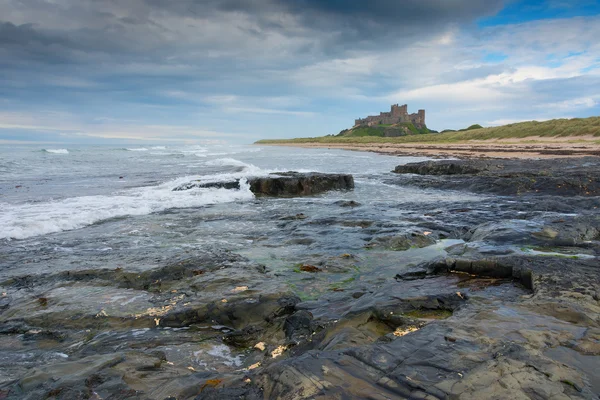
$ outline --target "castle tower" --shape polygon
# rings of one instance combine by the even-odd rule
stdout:
[[[419,122],[424,125],[426,124],[425,121],[425,110],[421,109],[422,110],[418,110],[418,114]]]

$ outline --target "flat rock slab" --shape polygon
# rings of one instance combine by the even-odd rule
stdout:
[[[412,184],[422,187],[434,187],[439,189],[468,190],[475,192],[493,193],[503,195],[519,195],[529,193],[539,195],[566,196],[598,196],[600,192],[600,159],[596,157],[584,157],[546,160],[493,160],[481,159],[430,161],[400,165],[395,168],[393,172],[400,174],[408,174],[421,175],[418,179],[413,179],[407,176],[401,184]]]
[[[315,195],[332,190],[350,190],[354,188],[354,180],[352,175],[348,174],[329,174],[312,172],[308,173],[290,172],[271,174],[265,177],[251,177],[247,179],[251,191],[257,196],[290,197]],[[217,182],[210,182],[194,181],[174,188],[173,191],[189,190],[195,188],[220,188],[232,190],[239,190],[241,186],[239,181]]]

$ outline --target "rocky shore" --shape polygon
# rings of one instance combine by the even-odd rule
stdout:
[[[201,250],[153,260],[145,270],[130,270],[126,265],[84,268],[66,265],[35,274],[15,273],[0,283],[0,342],[4,375],[0,379],[0,399],[234,399],[368,398],[373,399],[597,399],[600,393],[600,196],[600,159],[591,157],[578,159],[429,161],[398,166],[381,184],[393,187],[443,190],[449,199],[445,204],[419,201],[385,209],[349,200],[318,203],[319,213],[305,213],[284,197],[313,195],[331,190],[351,190],[355,184],[351,176],[289,173],[247,182],[254,193],[268,196],[257,199],[273,229],[258,229],[251,239],[263,249],[300,249],[282,265],[255,252]],[[38,261],[2,256],[8,269]],[[212,183],[235,191],[243,182]],[[204,182],[193,182],[173,190],[187,190]],[[259,224],[253,213],[243,223]],[[327,244],[318,251],[312,245],[321,241]],[[470,195],[484,198],[478,202],[469,201]],[[289,202],[273,211],[276,202]]]
[[[247,183],[252,193],[257,196],[266,196],[287,197],[316,195],[331,190],[350,190],[354,188],[354,179],[350,174],[301,173],[290,171],[275,174],[271,174],[267,177],[252,177],[247,179]],[[195,188],[213,188],[240,189],[241,182],[238,180],[225,182],[205,182],[197,181],[184,184],[173,189],[173,191],[178,191],[187,190]]]

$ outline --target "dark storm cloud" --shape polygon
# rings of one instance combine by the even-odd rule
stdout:
[[[228,46],[229,54],[242,53],[247,45],[244,40],[226,41],[239,30],[254,39],[264,38],[273,32],[293,40],[302,40],[307,42],[290,50],[301,54],[307,52],[329,56],[342,54],[347,51],[369,48],[375,49],[431,36],[448,28],[448,24],[465,24],[478,17],[495,13],[500,7],[503,0],[370,0],[326,0],[182,0],[178,1],[142,0],[123,2],[112,0],[75,0],[58,5],[40,0],[8,1],[0,6],[0,15],[8,16],[8,20],[0,21],[0,48],[16,57],[37,58],[40,62],[45,56],[50,61],[75,59],[74,51],[80,53],[99,53],[116,57],[138,57],[148,60],[172,56],[188,57],[184,50],[213,50]],[[212,42],[201,40],[207,35],[200,26],[188,30],[189,21],[201,23],[211,20],[222,22],[222,34]],[[10,19],[12,15],[18,16],[18,21]],[[240,15],[244,20],[244,24],[239,23]]]
[[[33,28],[32,24],[23,24],[18,26],[10,22],[0,23],[0,46],[26,46],[30,44],[38,43],[44,45],[50,45],[58,43],[62,44],[66,43],[63,39],[55,38],[50,35],[45,35],[41,34],[34,29]]]
[[[503,0],[402,0],[296,0],[292,1],[284,0],[186,0],[171,2],[166,2],[159,0],[145,0],[145,3],[157,8],[167,10],[181,14],[210,15],[216,11],[233,12],[242,12],[250,14],[256,14],[274,12],[287,12],[302,16],[321,17],[333,18],[364,19],[390,23],[389,27],[395,30],[407,23],[435,23],[454,22],[459,23],[467,21],[473,18],[491,14],[500,10]]]
[[[282,22],[278,15],[290,15],[304,28],[312,31],[315,40],[321,41],[323,51],[330,54],[334,49],[337,53],[342,50],[362,49],[367,46],[376,47],[385,47],[394,42],[400,44],[419,37],[426,38],[448,28],[450,24],[462,25],[480,17],[494,14],[500,10],[505,0],[370,0],[293,0],[185,0],[174,2],[166,2],[159,0],[145,0],[146,4],[150,5],[154,8],[182,16],[209,16],[224,12],[236,12],[244,14],[257,22],[260,29],[265,31],[274,30],[284,35],[293,35],[299,33]]]

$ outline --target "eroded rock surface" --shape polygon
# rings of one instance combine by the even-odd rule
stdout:
[[[470,190],[476,192],[486,192],[507,195],[519,195],[529,193],[559,196],[598,196],[600,192],[600,160],[596,157],[555,159],[541,160],[501,160],[493,159],[487,160],[477,159],[430,161],[400,165],[395,168],[394,172],[400,174],[418,174],[429,178],[409,178],[404,181],[414,185],[449,189]]]
[[[499,179],[501,189],[510,187],[513,176],[485,175],[519,168],[509,162],[487,160],[458,167],[443,167],[441,175],[405,175],[387,180],[402,187],[392,204],[355,198],[356,192],[332,192],[323,198],[255,199],[252,207],[226,205],[209,209],[195,209],[182,216],[175,230],[169,219],[150,227],[165,230],[164,243],[150,244],[143,233],[115,249],[112,257],[78,248],[78,237],[69,243],[77,257],[59,257],[53,248],[2,254],[0,314],[0,399],[230,399],[328,399],[332,398],[411,399],[596,399],[600,393],[598,365],[600,350],[600,218],[597,213],[598,197],[575,191],[526,192],[524,196],[491,196]],[[316,179],[308,189],[293,175],[264,178],[265,193],[311,193],[323,187]],[[409,200],[403,199],[409,183],[428,188]],[[439,184],[463,192],[435,192]],[[221,184],[224,189],[239,189],[239,182]],[[65,246],[64,236],[57,236],[55,247]],[[485,191],[484,197],[467,193],[475,189]],[[349,183],[343,178],[338,189],[348,189]],[[209,234],[211,241],[197,242]],[[141,249],[132,254],[132,243]],[[585,173],[584,165],[573,169]],[[429,202],[427,196],[440,196]]]

